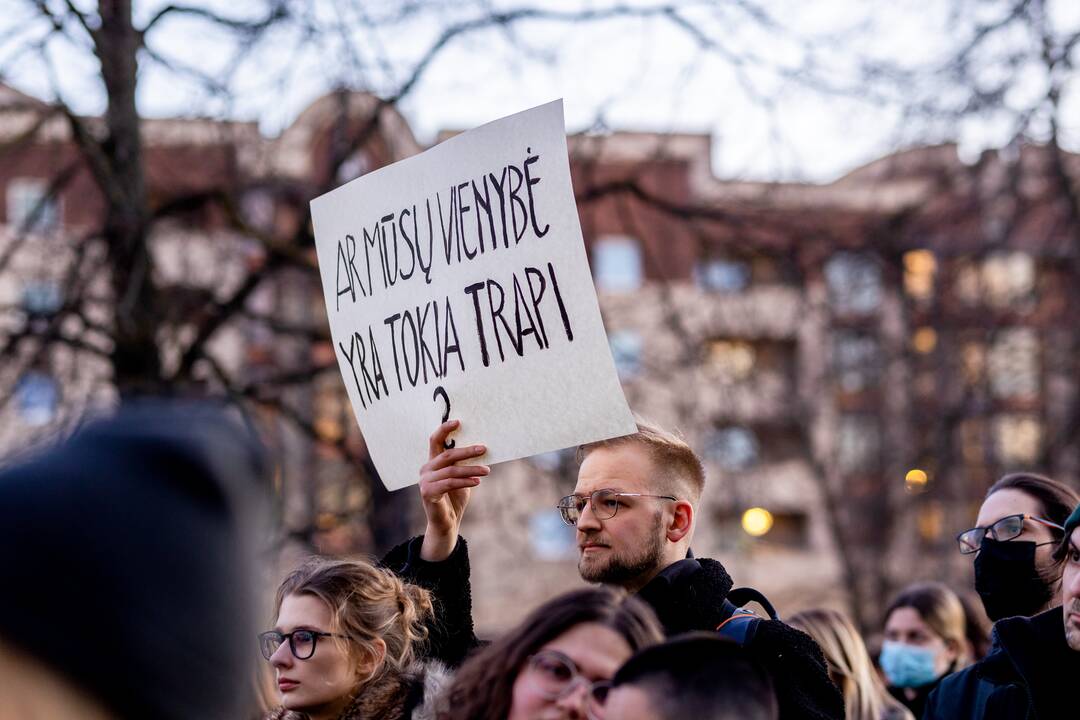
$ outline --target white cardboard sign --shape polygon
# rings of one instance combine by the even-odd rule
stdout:
[[[570,176],[561,99],[493,122],[452,138],[423,153],[365,175],[311,201],[320,271],[335,351],[352,406],[372,458],[388,490],[414,485],[428,454],[428,438],[446,414],[462,421],[453,437],[457,444],[485,443],[489,451],[480,461],[496,463],[635,432],[635,425],[619,384],[602,323],[582,238]]]

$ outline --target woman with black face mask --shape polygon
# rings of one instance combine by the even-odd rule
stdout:
[[[1060,582],[1053,572],[1052,549],[1063,537],[1063,524],[1080,499],[1072,489],[1052,479],[1028,473],[1016,473],[1004,477],[991,487],[980,509],[975,527],[960,534],[958,540],[961,552],[974,555],[975,585],[987,615],[993,621],[1012,616],[1033,616],[1055,604],[1060,595]]]

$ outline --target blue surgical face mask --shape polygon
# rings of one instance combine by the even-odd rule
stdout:
[[[938,677],[935,668],[935,652],[929,649],[890,641],[884,641],[879,660],[880,664],[890,684],[895,687],[906,688],[917,688],[931,683]]]

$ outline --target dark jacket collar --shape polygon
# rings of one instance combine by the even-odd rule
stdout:
[[[981,674],[992,681],[1009,682],[1018,676],[1029,691],[1036,718],[1052,717],[1072,700],[1076,678],[1080,676],[1080,652],[1073,651],[1064,640],[1063,609],[1059,606],[1030,618],[1016,617],[1000,620],[994,627],[998,650],[991,653],[983,664]]]
[[[673,563],[662,571],[639,592],[638,596],[653,607],[666,631],[669,635],[696,629],[715,628],[727,617],[722,604],[734,583],[722,564],[714,560],[688,558]]]

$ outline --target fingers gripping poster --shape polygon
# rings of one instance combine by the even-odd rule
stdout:
[[[502,119],[454,137],[421,154],[370,173],[311,201],[319,265],[334,347],[351,403],[374,463],[389,490],[417,483],[419,468],[428,458],[428,437],[446,417],[461,419],[461,429],[451,437],[458,445],[483,442],[489,449],[482,462],[496,463],[635,432],[635,426],[619,384],[603,327],[583,242],[571,183],[561,99]]]

